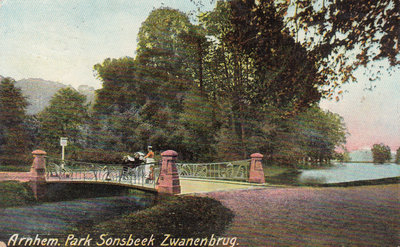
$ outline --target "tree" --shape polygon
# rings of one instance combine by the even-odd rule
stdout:
[[[373,65],[374,61],[386,59],[390,62],[391,68],[399,68],[400,62],[399,52],[400,46],[400,28],[400,2],[396,0],[375,0],[365,1],[349,0],[345,1],[329,0],[314,1],[306,0],[280,0],[276,1],[268,0],[264,1],[254,0],[239,0],[241,5],[252,6],[253,17],[250,21],[264,20],[269,12],[262,11],[263,5],[275,5],[278,15],[283,17],[284,31],[294,37],[296,41],[309,51],[314,58],[324,82],[324,96],[332,97],[335,91],[342,93],[339,89],[343,83],[356,80],[352,73],[359,67],[369,67],[371,71],[371,80],[378,78],[381,70]],[[200,6],[203,0],[190,0]],[[248,18],[248,15],[243,15],[243,18]]]
[[[179,123],[179,119],[184,107],[183,102],[189,89],[196,84],[202,84],[194,79],[195,75],[201,74],[198,45],[201,36],[192,37],[197,31],[183,12],[169,8],[154,9],[142,24],[138,36],[138,42],[137,55],[135,59],[127,57],[118,59],[107,59],[101,64],[95,65],[94,69],[99,79],[103,81],[103,88],[97,91],[96,102],[94,106],[94,122],[92,130],[98,138],[92,142],[98,147],[120,151],[136,151],[144,148],[150,144],[156,149],[169,148],[172,144],[177,151],[184,149],[180,141],[182,137],[170,134],[182,129]]]
[[[202,93],[201,87],[193,86],[192,90],[186,94],[184,101],[184,107],[183,111],[180,115],[179,124],[183,126],[180,130],[183,137],[182,146],[184,149],[183,156],[184,160],[202,161],[211,161],[216,158],[215,142],[215,133],[219,128],[220,119],[218,119],[219,105],[210,101],[205,94]]]
[[[400,2],[396,0],[376,0],[364,1],[350,0],[346,1],[326,0],[319,1],[298,0],[294,1],[284,1],[280,6],[282,13],[291,13],[286,15],[287,25],[291,31],[292,35],[298,37],[303,33],[305,37],[299,40],[303,45],[314,54],[322,72],[330,83],[330,88],[340,87],[341,84],[355,79],[352,74],[354,70],[362,66],[366,67],[372,61],[384,59],[388,59],[392,67],[399,67],[400,63],[399,50],[400,29],[398,28],[400,24]],[[370,74],[377,76],[377,71]],[[288,11],[289,8],[295,9],[295,11]]]
[[[15,81],[10,78],[6,78],[1,81],[0,88],[0,164],[5,165],[25,165],[27,152],[30,141],[24,127],[24,122],[26,118],[25,111],[28,104],[26,100],[22,95],[21,90],[14,86]]]
[[[248,141],[253,135],[253,129],[246,126],[254,126],[253,119],[256,114],[263,114],[272,109],[280,114],[280,118],[287,118],[301,109],[306,108],[320,99],[321,95],[318,90],[318,86],[323,84],[318,73],[315,62],[305,49],[295,42],[293,38],[284,32],[283,17],[279,15],[274,4],[268,1],[259,4],[237,0],[233,1],[218,1],[215,10],[200,15],[200,22],[208,32],[209,43],[204,61],[204,87],[210,98],[214,98],[230,108],[225,110],[223,127],[226,129],[219,135],[220,147],[225,147],[231,139],[232,148],[240,152],[240,156],[245,159],[249,154]],[[277,125],[270,121],[269,125]],[[228,132],[230,137],[224,138]],[[261,12],[262,16],[255,14]],[[277,117],[273,119],[279,121]]]
[[[192,49],[187,40],[187,33],[194,29],[192,24],[191,24],[187,15],[177,10],[168,8],[154,9],[142,24],[138,34],[138,42],[137,55],[136,59],[140,67],[140,79],[143,84],[147,85],[147,100],[158,101],[174,110],[181,110],[182,104],[183,94],[193,82],[193,67],[195,63],[195,57],[191,56]]]
[[[399,147],[396,152],[395,161],[396,164],[400,164],[400,147]]]
[[[344,149],[343,152],[337,152],[335,156],[336,160],[340,162],[350,162],[351,160],[350,154],[348,150],[346,149]]]
[[[137,67],[134,59],[129,57],[124,57],[117,59],[112,59],[108,58],[104,60],[102,64],[98,64],[94,65],[94,70],[96,74],[96,77],[102,81],[102,88],[96,91],[96,98],[93,110],[95,114],[100,114],[109,115],[115,112],[123,113],[131,108],[132,104],[144,104],[146,92],[149,88],[144,87],[142,83],[138,80]]]
[[[40,144],[46,151],[53,152],[57,152],[59,149],[59,143],[60,137],[67,137],[69,141],[69,148],[79,147],[84,144],[85,140],[82,134],[85,127],[85,123],[87,122],[87,106],[85,105],[86,97],[72,88],[69,87],[60,89],[52,98],[50,101],[50,105],[43,110],[39,115],[39,120],[41,125],[40,132]]]
[[[338,115],[328,111],[324,111],[317,106],[313,106],[305,111],[287,120],[279,127],[276,135],[273,139],[272,162],[289,166],[295,166],[299,164],[310,165],[327,165],[336,155],[335,149],[342,148],[346,141],[346,129],[342,118]]]
[[[374,144],[371,150],[373,157],[373,162],[376,163],[384,163],[391,160],[391,152],[390,147],[382,143],[380,144]]]

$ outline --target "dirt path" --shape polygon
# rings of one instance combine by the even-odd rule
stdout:
[[[232,237],[238,237],[239,246],[400,246],[400,184],[394,185],[366,186],[343,188],[273,188],[209,193],[205,195],[220,201],[235,213],[235,219],[225,235]]]

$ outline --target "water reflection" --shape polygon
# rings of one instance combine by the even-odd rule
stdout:
[[[384,164],[360,163],[347,163],[343,164],[337,164],[332,167],[325,169],[306,170],[302,170],[298,178],[300,183],[306,183],[310,184],[314,183],[336,183],[357,181],[368,180],[380,179],[385,178],[396,177],[400,176],[400,166],[395,164]]]
[[[35,237],[36,234],[57,236],[57,234],[67,231],[79,224],[91,224],[95,222],[99,222],[117,216],[142,209],[153,204],[153,198],[149,195],[142,195],[138,196],[125,196],[83,199],[68,201],[49,203],[27,207],[10,208],[0,209],[0,239],[4,240],[8,239],[10,235],[18,233],[20,236]]]
[[[266,177],[266,182],[274,184],[288,184],[293,185],[316,184],[326,184],[350,182],[356,181],[373,180],[387,178],[400,177],[400,165],[392,164],[354,163],[344,163],[342,164],[336,164],[331,167],[325,168],[314,169],[294,171],[289,172],[273,177]]]

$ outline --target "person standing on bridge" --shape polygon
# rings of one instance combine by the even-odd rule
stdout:
[[[153,150],[152,151],[152,146],[148,146],[148,152],[146,156],[144,157],[146,162],[145,169],[144,168],[144,173],[146,181],[147,182],[148,180],[152,180],[153,176],[154,178],[153,173],[152,175],[154,169],[151,169],[152,165],[153,167],[155,162],[154,155],[155,157]]]
[[[154,152],[152,150],[152,146],[148,146],[148,152],[146,156],[145,155],[146,163],[153,163],[154,161]]]

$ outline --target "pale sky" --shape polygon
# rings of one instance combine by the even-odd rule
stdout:
[[[106,58],[117,58],[125,56],[135,56],[137,34],[141,25],[152,9],[164,6],[176,8],[185,12],[192,11],[197,8],[188,0],[165,0],[161,1],[153,0],[100,0],[96,1],[80,0],[0,0],[0,75],[12,77],[17,80],[25,78],[37,78],[69,84],[75,87],[86,84],[97,88],[101,88],[101,83],[93,75],[93,65],[100,63]],[[348,85],[344,88],[348,91],[339,102],[321,101],[321,107],[340,114],[344,118],[350,134],[348,138],[348,148],[352,150],[366,147],[371,148],[372,144],[381,142],[390,145],[393,151],[400,145],[400,70],[391,75],[384,74],[381,81],[374,82],[377,86],[372,92],[363,90],[368,86],[367,78],[362,76],[362,72],[356,73],[360,83]],[[202,10],[211,9],[210,4]]]

